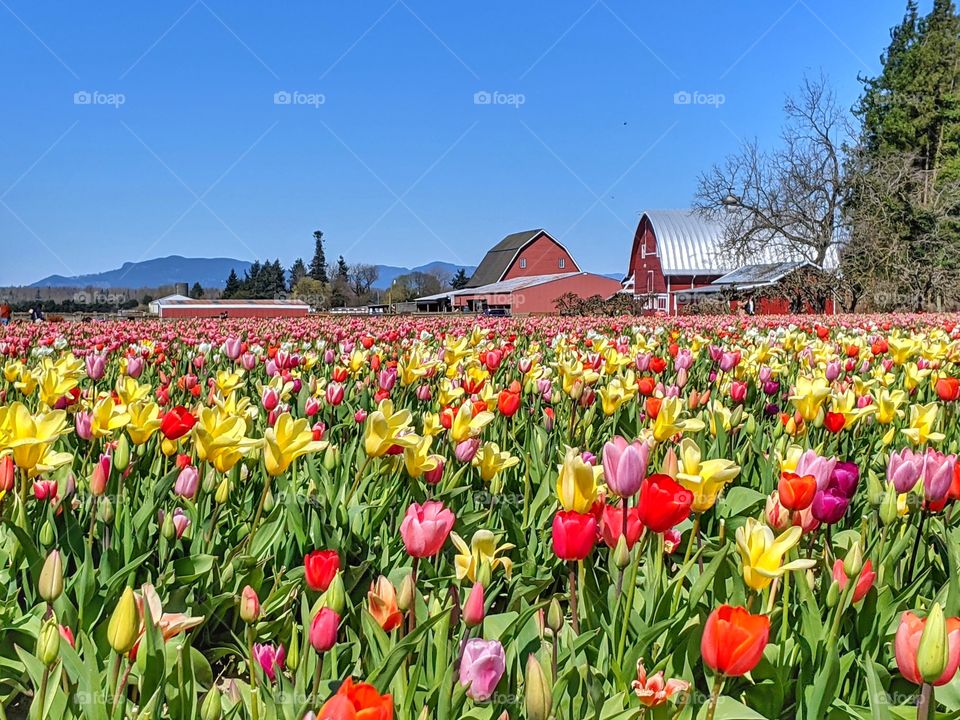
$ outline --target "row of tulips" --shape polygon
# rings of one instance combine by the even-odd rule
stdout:
[[[0,344],[0,717],[137,717],[364,718],[831,718],[960,717],[960,539],[954,503],[959,499],[960,328],[952,315],[741,319],[530,318],[522,320],[313,318],[298,322],[226,321],[130,322],[7,326]]]

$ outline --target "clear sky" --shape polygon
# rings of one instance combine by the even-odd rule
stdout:
[[[699,172],[735,149],[741,139],[777,140],[784,94],[795,89],[805,72],[826,72],[845,106],[859,96],[858,74],[876,74],[890,27],[901,19],[906,0],[680,0],[495,0],[473,3],[432,0],[325,0],[266,2],[211,0],[76,3],[45,0],[0,0],[0,284],[27,284],[51,273],[69,275],[110,269],[128,262],[167,255],[292,259],[312,254],[312,230],[324,229],[331,257],[343,253],[349,261],[411,266],[434,259],[476,265],[485,249],[512,231],[542,226],[564,242],[585,269],[604,273],[624,270],[639,210],[690,206]]]

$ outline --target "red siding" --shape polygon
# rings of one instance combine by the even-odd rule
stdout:
[[[583,299],[597,295],[609,297],[621,290],[619,281],[598,275],[578,273],[568,278],[562,278],[508,293],[494,294],[458,295],[454,297],[454,308],[465,308],[473,301],[484,301],[488,307],[510,307],[512,314],[557,314],[555,303],[557,298],[571,291]]]
[[[508,279],[571,272],[579,272],[579,268],[573,258],[561,245],[545,234],[541,234],[521,249],[505,272],[503,279]],[[560,268],[560,260],[564,260],[564,267]]]

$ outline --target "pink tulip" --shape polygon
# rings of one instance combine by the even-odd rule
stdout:
[[[442,456],[437,455],[433,456],[437,463],[434,469],[424,472],[423,477],[428,484],[435,485],[439,483],[442,479],[445,465],[445,460]]]
[[[229,338],[224,341],[222,348],[224,353],[230,360],[235,361],[240,357],[242,349],[242,341],[238,338]]]
[[[271,644],[263,644],[255,643],[253,647],[253,653],[256,660],[267,677],[271,682],[275,682],[277,669],[281,666],[285,658],[285,650],[282,644],[277,647]]]
[[[323,653],[333,648],[337,641],[338,628],[340,621],[339,615],[333,610],[327,607],[323,607],[317,612],[312,621],[309,633],[309,641],[316,652]]]
[[[479,438],[470,438],[458,443],[455,448],[454,454],[459,463],[467,463],[472,461],[478,451],[480,446],[480,442]]]
[[[325,398],[328,405],[335,406],[339,406],[343,401],[345,393],[344,387],[341,383],[331,382],[326,386],[325,393]]]
[[[650,453],[650,446],[647,442],[638,440],[628,443],[622,436],[615,436],[611,441],[606,443],[603,448],[603,457],[604,479],[610,491],[620,497],[630,497],[635,495],[639,490],[643,480],[646,476]]]
[[[254,354],[249,352],[246,352],[241,355],[240,359],[241,365],[244,369],[248,371],[253,370],[257,362],[257,358]]]
[[[318,413],[321,406],[320,402],[315,396],[311,396],[304,402],[304,412],[308,417],[312,417]]]
[[[478,702],[486,701],[491,697],[505,671],[505,655],[503,647],[498,640],[485,640],[478,638],[472,638],[465,643],[462,655],[459,674],[459,683],[466,688],[466,694],[472,699]]]
[[[360,425],[364,423],[367,417],[368,413],[362,409],[358,409],[354,414],[354,419],[356,424]]]
[[[467,627],[474,627],[483,622],[485,615],[485,610],[484,589],[482,584],[478,582],[473,585],[463,608],[463,618]]]
[[[138,356],[132,356],[127,358],[126,374],[135,379],[140,377],[143,369],[143,360]]]
[[[274,410],[278,406],[280,399],[279,394],[275,388],[267,386],[262,389],[261,396],[261,403],[264,409],[268,411]]]
[[[902,614],[894,643],[895,656],[900,673],[906,680],[918,685],[924,684],[918,668],[917,654],[926,619],[921,619],[909,610]],[[941,686],[951,681],[960,665],[960,618],[946,618],[948,651],[946,667],[940,677],[930,684],[936,686]]]
[[[105,375],[106,359],[103,355],[91,354],[85,358],[85,366],[88,377],[95,382],[100,379]]]
[[[90,491],[95,496],[100,496],[104,494],[108,480],[111,468],[111,459],[109,455],[105,454],[101,454],[98,462],[94,467],[90,480]]]
[[[868,593],[874,582],[876,575],[872,568],[872,562],[868,559],[863,565],[853,592],[852,602],[857,603]],[[849,579],[843,567],[843,560],[838,558],[835,562],[833,568],[833,578],[838,584],[841,590],[845,589],[849,581]]]
[[[172,520],[175,530],[176,538],[180,539],[191,524],[190,520],[181,508],[176,508],[173,513]]]
[[[81,439],[88,441],[92,439],[92,416],[90,412],[86,411],[81,411],[76,413],[74,418],[75,422],[75,429],[77,436]]]
[[[899,453],[891,452],[887,467],[887,480],[892,483],[898,493],[905,493],[910,491],[917,483],[924,471],[925,459],[923,454],[914,452],[908,448],[904,448]]]
[[[811,475],[815,477],[818,489],[822,490],[826,488],[837,461],[835,458],[825,458],[817,454],[815,450],[809,449],[800,456],[794,473],[801,476]]]
[[[925,499],[929,502],[939,502],[945,498],[952,482],[957,459],[955,455],[946,455],[929,447],[924,456],[922,473]]]
[[[197,468],[192,465],[187,465],[179,473],[174,486],[174,492],[180,496],[189,499],[193,499],[196,495],[199,484],[199,474]]]
[[[417,558],[431,557],[439,552],[447,538],[455,522],[455,515],[439,501],[427,501],[422,505],[413,502],[408,508],[400,527],[400,533],[408,554]]]

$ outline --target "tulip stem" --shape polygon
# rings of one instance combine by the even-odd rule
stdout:
[[[49,666],[45,666],[41,680],[41,684],[37,696],[38,717],[42,720],[46,718],[46,713],[44,709],[45,704],[45,700],[49,679],[50,670]]]
[[[415,556],[412,561],[411,582],[413,589],[413,596],[409,610],[408,627],[408,634],[413,633],[416,626],[416,609],[417,581],[418,567],[420,558]]]
[[[643,539],[637,543],[637,546],[634,551],[635,555],[631,567],[631,573],[627,588],[626,601],[624,607],[623,616],[621,622],[620,635],[617,652],[617,664],[621,667],[625,650],[627,632],[630,624],[631,614],[636,588],[636,582],[640,560],[643,553],[643,548],[646,538],[646,532]]]
[[[311,704],[319,705],[319,689],[322,677],[324,655],[323,653],[319,653],[313,681],[312,696]]]
[[[359,487],[363,475],[373,457],[368,454],[360,467],[356,475],[350,490],[345,499],[345,505],[349,505],[349,504]]]
[[[254,535],[262,515],[269,492],[272,476],[268,474],[264,481],[264,486],[255,515],[253,519],[249,533],[246,540],[247,547],[252,549]]]
[[[934,689],[932,685],[925,682],[922,686],[919,700],[917,708],[917,720],[931,720],[935,706],[934,697]]]
[[[259,720],[259,708],[257,684],[256,671],[256,659],[254,647],[255,632],[252,623],[248,628],[249,662],[251,713],[252,720]]]
[[[723,682],[723,675],[718,674],[715,679],[710,697],[709,704],[706,716],[706,720],[713,720],[720,694]]]
[[[114,712],[126,687],[130,675],[133,668],[133,663],[128,660],[127,666],[122,677],[117,684],[111,708],[111,714]],[[118,654],[118,661],[120,660],[120,656]],[[119,663],[117,668],[119,671]]]
[[[569,586],[570,600],[571,622],[572,628],[575,634],[579,635],[579,621],[578,612],[577,589],[577,566],[571,562],[569,573]]]

